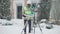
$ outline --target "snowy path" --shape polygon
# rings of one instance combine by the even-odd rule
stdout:
[[[0,34],[21,34],[21,31],[22,31],[23,27],[25,26],[23,25],[23,20],[21,20],[19,21],[19,20],[13,20],[12,22],[13,22],[14,25],[11,26],[0,26]],[[43,34],[60,34],[60,26],[57,25],[54,25],[54,28],[51,29],[47,29],[45,28],[45,24],[43,23],[41,25],[43,25],[44,27],[42,27]],[[38,27],[35,29],[35,34],[41,34],[41,31],[39,30],[39,27]],[[32,30],[31,34],[34,34],[34,30]],[[30,34],[27,32],[27,34]],[[14,23],[16,23],[15,25]],[[27,27],[27,29],[29,28]],[[22,34],[24,33],[22,32]],[[28,30],[27,31],[28,31]]]

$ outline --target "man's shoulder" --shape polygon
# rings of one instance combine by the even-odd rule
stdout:
[[[24,8],[22,9],[27,10],[27,7],[25,6],[22,7]]]
[[[26,6],[23,6],[23,8],[26,8]]]

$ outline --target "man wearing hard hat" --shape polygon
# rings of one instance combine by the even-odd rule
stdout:
[[[25,3],[24,4],[26,5],[23,6],[23,10],[24,22],[25,27],[27,23],[26,23],[28,20],[29,28],[29,33],[31,33],[31,20],[33,16],[33,14],[30,8],[31,4],[31,2],[26,0],[24,1]],[[26,26],[24,29],[24,34],[26,34]]]

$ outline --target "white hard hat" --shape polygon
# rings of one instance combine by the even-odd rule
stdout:
[[[27,4],[31,4],[31,1],[29,0],[27,2]]]

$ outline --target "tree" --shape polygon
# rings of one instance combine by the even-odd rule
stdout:
[[[60,0],[53,0],[55,1],[52,0],[52,7],[50,13],[50,18],[57,21],[60,20]]]
[[[50,20],[49,19],[51,6],[51,0],[41,0],[40,5],[39,11],[40,9],[39,14],[39,20],[44,19]]]
[[[11,5],[10,0],[0,0],[0,18],[5,19],[3,18],[7,19],[11,18],[11,16],[8,15],[11,15],[10,13],[11,11],[10,12],[10,7]],[[9,18],[7,17],[9,16]]]

